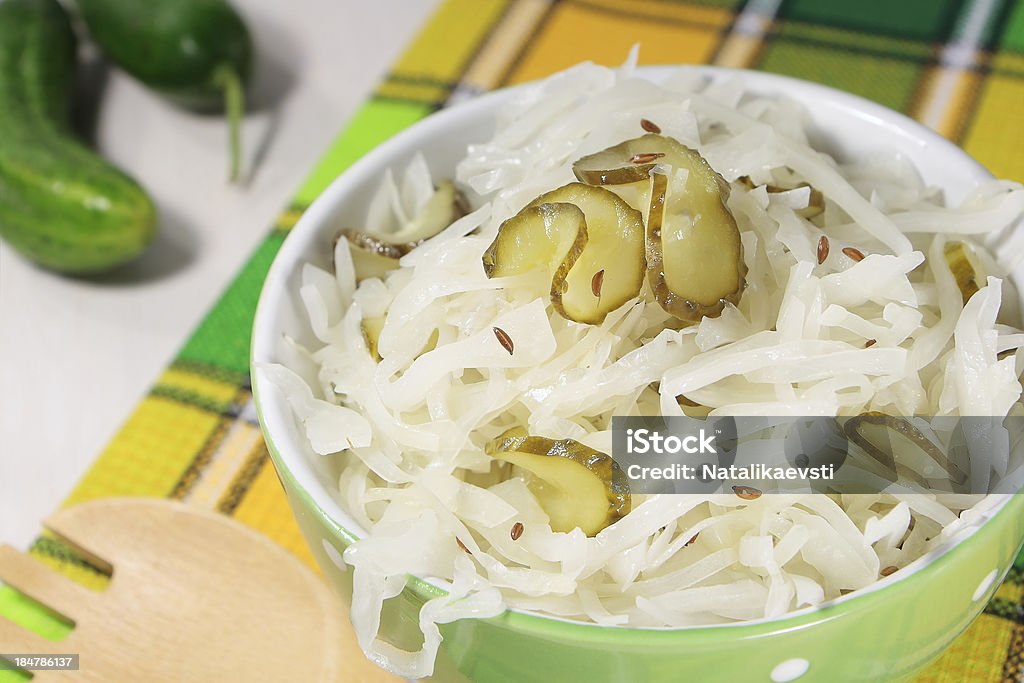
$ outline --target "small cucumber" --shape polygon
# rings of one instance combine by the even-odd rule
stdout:
[[[74,76],[77,42],[68,17],[57,0],[0,0],[0,236],[25,256],[43,266],[66,273],[81,274],[106,270],[135,258],[150,242],[156,230],[156,211],[142,187],[79,142],[68,128],[68,102]]]
[[[231,168],[232,180],[238,176],[240,139],[240,121],[244,108],[244,88],[252,71],[253,49],[251,37],[242,19],[226,0],[76,0],[80,13],[92,36],[107,57],[145,84],[185,107],[200,110],[226,109],[231,130]]]

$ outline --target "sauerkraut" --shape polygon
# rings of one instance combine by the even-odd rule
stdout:
[[[366,534],[343,553],[354,574],[352,618],[362,649],[378,664],[409,678],[430,675],[441,638],[437,625],[457,619],[489,617],[513,608],[611,626],[686,627],[776,617],[872,585],[984,519],[1001,501],[960,495],[634,495],[631,513],[594,535],[552,532],[547,515],[519,471],[498,465],[484,453],[484,444],[512,426],[552,439],[570,438],[600,452],[611,453],[611,415],[681,415],[694,404],[715,415],[852,415],[871,410],[898,415],[1005,415],[1019,409],[1022,333],[999,318],[1008,273],[1022,253],[1011,232],[1024,210],[1024,190],[1015,183],[995,181],[976,187],[958,206],[946,208],[941,190],[926,186],[907,159],[881,150],[854,163],[842,163],[810,147],[802,108],[784,97],[753,96],[735,79],[708,80],[684,70],[658,85],[634,76],[632,63],[615,70],[584,63],[521,92],[502,109],[494,138],[469,147],[454,179],[470,199],[472,211],[402,258],[398,270],[357,283],[348,241],[335,243],[335,273],[305,266],[301,295],[319,346],[293,349],[311,359],[319,372],[308,382],[282,365],[259,368],[284,391],[315,452],[342,461],[337,497]],[[480,260],[501,224],[538,196],[571,181],[573,161],[641,134],[653,123],[665,134],[698,151],[731,186],[728,206],[739,225],[747,274],[743,296],[719,315],[684,327],[659,307],[648,288],[593,326],[559,317],[538,281],[522,275],[488,279]],[[389,171],[368,213],[366,228],[385,234],[401,231],[434,194],[434,178],[419,158],[396,180]],[[422,648],[407,652],[377,637],[382,603],[401,592],[409,575],[429,577],[448,590],[421,610]],[[970,242],[984,275],[966,304],[942,254],[951,240]],[[371,355],[362,322],[381,318]]]

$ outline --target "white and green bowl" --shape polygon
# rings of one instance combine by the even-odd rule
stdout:
[[[956,545],[937,550],[872,586],[823,605],[771,620],[710,627],[655,629],[598,626],[513,610],[488,620],[464,620],[441,627],[444,639],[433,680],[484,683],[526,683],[552,681],[597,683],[760,682],[873,682],[908,678],[935,658],[979,615],[1013,562],[1024,538],[1024,497],[1017,495],[1002,501]],[[303,216],[284,243],[269,272],[256,313],[252,345],[253,363],[282,362],[284,334],[312,347],[317,345],[305,319],[299,291],[303,263],[330,268],[332,241],[340,225],[362,223],[369,200],[388,167],[400,173],[416,152],[422,151],[436,177],[450,177],[469,143],[487,140],[494,128],[494,115],[512,94],[502,90],[430,116],[376,148],[336,179]],[[880,149],[902,152],[919,168],[926,182],[943,188],[953,204],[990,175],[962,150],[908,118],[869,101],[825,87],[776,75],[688,66],[714,78],[741,76],[750,91],[788,96],[804,104],[816,132],[814,143],[842,160]],[[365,532],[339,504],[335,494],[338,462],[313,454],[281,393],[253,372],[255,400],[270,453],[300,527],[328,580],[348,599],[351,595],[351,576],[339,558],[346,547]],[[401,596],[387,603],[380,631],[383,638],[415,648],[419,607],[440,589],[413,576]],[[640,75],[656,81],[670,73],[668,68],[644,68]],[[1024,281],[1020,269],[1013,279]]]

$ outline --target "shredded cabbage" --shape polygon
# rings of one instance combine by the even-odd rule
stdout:
[[[950,209],[905,159],[882,156],[844,165],[809,147],[801,109],[791,101],[748,95],[737,80],[708,84],[683,72],[660,86],[634,77],[631,64],[615,70],[584,63],[554,76],[503,106],[493,140],[470,146],[455,179],[471,192],[475,210],[403,258],[399,271],[357,284],[346,239],[338,241],[333,275],[307,265],[300,294],[321,347],[310,352],[318,373],[315,387],[281,365],[260,368],[286,394],[315,451],[342,461],[338,498],[367,533],[343,553],[354,572],[353,622],[363,651],[378,664],[408,678],[430,675],[441,638],[437,623],[494,616],[511,607],[611,626],[682,627],[773,617],[866,587],[982,521],[999,500],[950,495],[771,495],[748,501],[731,495],[633,496],[633,511],[595,536],[551,531],[546,513],[521,478],[499,479],[481,446],[511,426],[522,425],[533,435],[577,440],[610,453],[612,415],[682,414],[678,394],[719,414],[785,415],[852,414],[873,410],[905,415],[1005,415],[1020,399],[1022,361],[1020,332],[997,321],[1007,272],[1024,252],[1009,236],[1024,210],[1024,188],[997,181],[976,188],[961,205]],[[502,222],[540,194],[572,180],[572,161],[638,134],[641,117],[658,122],[664,133],[696,147],[732,185],[731,207],[742,233],[749,283],[738,305],[682,330],[666,328],[667,316],[646,289],[596,327],[569,322],[553,312],[549,299],[531,278],[487,279],[480,258]],[[449,593],[428,602],[420,614],[423,645],[408,652],[378,637],[381,606],[401,591],[409,574],[435,578]],[[398,231],[429,200],[433,186],[427,164],[417,158],[398,184],[389,171],[370,208],[367,227],[385,233]],[[989,269],[987,281],[965,305],[941,254],[949,239],[969,240]],[[769,193],[764,186],[782,178],[810,184],[825,197],[825,210],[814,222],[798,215],[811,198],[807,188]],[[369,356],[360,321],[386,315],[379,339],[380,363]],[[829,256],[819,265],[815,254],[821,234],[832,240]],[[491,332],[498,326],[515,342],[510,355]],[[843,254],[851,246],[868,256],[858,263]],[[518,521],[526,531],[514,541],[508,531]]]

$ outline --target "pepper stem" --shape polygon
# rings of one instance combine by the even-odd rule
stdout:
[[[245,94],[239,74],[232,66],[225,64],[219,67],[215,74],[215,82],[224,89],[225,109],[229,129],[230,181],[235,182],[239,179],[241,163],[242,145],[241,125],[245,107]]]

